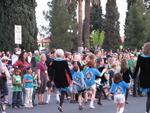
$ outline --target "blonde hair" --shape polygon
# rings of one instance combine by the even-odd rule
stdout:
[[[146,55],[150,56],[150,42],[148,42],[144,44],[143,49],[143,54]]]

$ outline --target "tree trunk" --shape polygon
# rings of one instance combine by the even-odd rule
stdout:
[[[78,13],[79,27],[79,33],[78,46],[78,51],[81,52],[82,52],[83,48],[83,34],[82,36],[83,32],[83,28],[82,17],[82,1],[84,0],[78,0]]]
[[[85,30],[84,34],[85,46],[89,48],[90,46],[89,42],[90,34],[90,0],[86,0],[85,3],[85,23],[84,32]]]

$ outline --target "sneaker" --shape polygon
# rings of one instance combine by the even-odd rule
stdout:
[[[9,102],[5,100],[4,103],[5,104],[9,104]]]
[[[48,101],[46,101],[46,104],[50,104],[50,102]]]
[[[79,105],[79,110],[83,110],[83,106],[81,105]]]
[[[95,109],[95,106],[93,105],[88,106],[92,109]]]
[[[58,110],[61,112],[63,112],[63,110],[61,106],[58,106]]]

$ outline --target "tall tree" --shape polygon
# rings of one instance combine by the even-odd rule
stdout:
[[[103,24],[102,13],[102,9],[100,0],[96,1],[98,2],[93,1],[92,4],[92,6],[90,12],[90,29],[91,31],[96,30],[102,31],[103,29]]]
[[[72,36],[72,41],[73,45],[71,46],[73,46],[72,50],[75,50],[73,51],[77,50],[80,45],[81,42],[82,45],[82,40],[80,41],[80,38],[78,33],[79,29],[78,30],[79,25],[78,27],[79,24],[77,22],[77,16],[76,12],[77,6],[77,1],[75,0],[71,1],[73,0],[67,0],[66,5],[67,5],[69,14],[71,15],[72,21],[71,27],[73,31],[72,32],[73,38]],[[67,3],[68,2],[70,3]]]
[[[116,4],[116,0],[108,0],[106,5],[106,9],[105,22],[105,27],[104,25],[105,29],[104,27],[105,31],[105,38],[103,46],[104,49],[116,49],[119,45],[119,36],[120,38],[119,29],[119,24],[120,24],[118,20],[119,18],[118,8],[117,8]]]
[[[83,10],[83,0],[65,0],[68,10],[70,10],[70,5],[71,7],[72,2],[76,2],[76,6],[78,7],[78,18],[77,16],[78,20],[78,29],[77,33],[79,38],[77,38],[77,40],[78,50],[81,51],[83,47],[83,24],[82,20]]]
[[[127,0],[128,5],[128,9],[131,9],[129,8],[133,6],[133,4],[137,1],[135,0]]]
[[[35,9],[36,5],[37,5],[35,0],[0,0],[0,50],[13,50],[16,46],[14,42],[14,25],[21,25],[22,27],[22,43],[21,47],[29,51],[30,51],[37,48],[37,29],[36,24]]]
[[[47,32],[51,32],[52,36],[52,41],[50,45],[52,46],[50,47],[61,48],[66,50],[70,50],[73,49],[73,44],[74,46],[73,42],[74,38],[75,37],[77,36],[73,36],[77,34],[76,31],[77,28],[75,26],[76,24],[74,18],[74,14],[70,9],[69,11],[67,7],[66,9],[66,1],[62,0],[52,0],[52,2],[48,2],[49,9],[48,11],[44,13],[46,19],[49,23],[49,31]]]
[[[136,0],[135,4],[130,8],[128,12],[128,16],[126,21],[125,32],[126,37],[125,42],[125,46],[131,48],[136,49],[134,48],[140,49],[144,42],[149,41],[150,31],[149,33],[150,26],[149,21],[150,23],[150,18],[148,14],[147,16],[146,10],[144,5],[143,0]]]

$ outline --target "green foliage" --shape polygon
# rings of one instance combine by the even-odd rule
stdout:
[[[104,41],[105,37],[105,32],[103,31],[101,32],[97,30],[93,30],[95,31],[92,31],[91,36],[92,46],[94,46],[96,48],[101,47]]]
[[[52,35],[52,41],[50,45],[51,47],[60,48],[67,50],[70,50],[75,48],[74,45],[77,46],[76,42],[77,34],[77,26],[76,22],[77,22],[75,18],[76,17],[75,15],[76,3],[74,2],[72,2],[71,6],[70,6],[68,11],[68,8],[67,8],[64,0],[52,0],[52,2],[48,2],[49,9],[48,11],[44,13],[45,18],[49,23],[48,29],[48,33],[51,33]]]
[[[22,25],[22,45],[20,45],[20,46],[28,51],[32,51],[32,50],[37,48],[37,30],[36,23],[35,10],[36,4],[35,0],[0,0],[0,51],[3,50],[15,50],[13,49],[17,46],[16,45],[14,42],[14,25]]]
[[[150,34],[150,30],[149,32],[150,26],[150,17],[146,12],[145,5],[144,7],[143,0],[136,0],[135,4],[133,4],[133,6],[129,9],[128,14],[126,21],[125,32],[126,37],[125,42],[125,47],[131,48],[134,49],[136,48],[139,49],[142,47],[143,43],[144,43],[150,40],[149,38]]]
[[[99,6],[97,6],[93,5],[90,10],[90,27],[91,31],[96,30],[102,31],[103,29],[103,24],[102,13],[102,9],[100,3]]]
[[[120,27],[119,29],[119,24],[120,24],[118,20],[119,18],[119,14],[118,9],[116,5],[116,0],[108,0],[106,5],[106,9],[105,22],[104,28],[105,30],[105,38],[103,46],[104,49],[115,49],[119,47],[119,38],[120,36],[119,31]]]

